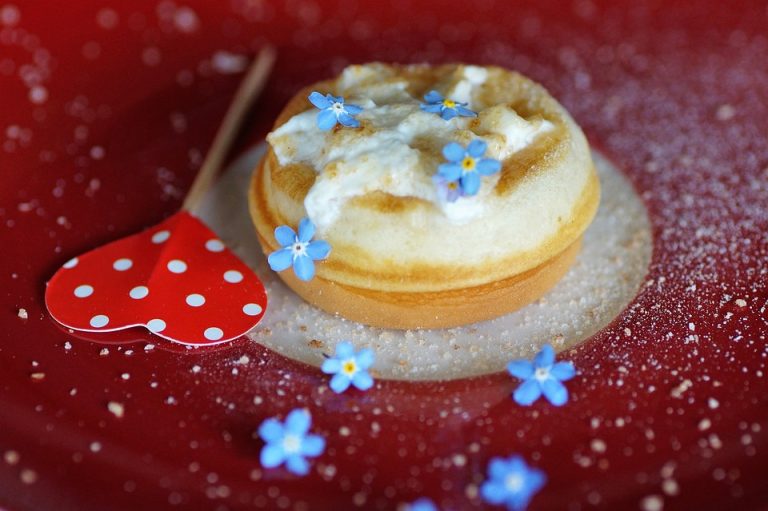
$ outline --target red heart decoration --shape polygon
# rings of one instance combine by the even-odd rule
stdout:
[[[72,329],[91,332],[104,332],[144,326],[153,333],[171,341],[193,345],[215,344],[237,338],[252,329],[261,319],[267,306],[266,292],[259,278],[224,245],[210,229],[188,213],[182,211],[156,226],[141,233],[111,243],[66,262],[48,283],[45,299],[48,310],[56,321]]]

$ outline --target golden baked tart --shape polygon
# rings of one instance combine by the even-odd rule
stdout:
[[[578,253],[581,237],[594,216],[599,202],[599,184],[584,134],[565,109],[538,84],[517,73],[502,68],[461,65],[393,65],[375,63],[347,67],[337,78],[317,83],[300,91],[285,107],[267,138],[270,147],[254,172],[250,190],[250,209],[262,248],[285,283],[307,301],[327,311],[364,324],[394,328],[437,328],[461,325],[497,317],[521,307],[542,296],[565,274]]]

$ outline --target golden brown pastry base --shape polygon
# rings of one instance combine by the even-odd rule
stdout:
[[[448,291],[409,293],[376,291],[348,286],[327,280],[317,275],[307,283],[296,278],[291,269],[279,273],[280,278],[303,299],[325,311],[370,326],[401,329],[436,328],[447,328],[492,319],[516,310],[536,300],[545,294],[562,278],[573,263],[581,245],[581,237],[559,254],[541,265],[525,272],[500,281],[479,286]],[[268,240],[259,234],[260,243],[266,255],[280,248],[273,240]],[[258,225],[257,206],[253,196],[255,188],[251,187],[250,209],[253,220]],[[269,233],[270,226],[258,226]]]

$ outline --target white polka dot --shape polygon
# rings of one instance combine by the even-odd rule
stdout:
[[[148,287],[144,286],[138,286],[131,289],[129,293],[129,296],[134,299],[142,299],[146,297],[149,293]]]
[[[151,239],[153,243],[158,244],[162,243],[168,240],[170,236],[170,232],[166,230],[162,230],[164,231],[159,231],[154,234]]]
[[[155,333],[163,331],[166,327],[166,322],[161,319],[153,319],[147,322],[147,327],[150,331]]]
[[[73,268],[78,265],[79,259],[75,257],[66,262],[63,266],[63,268],[69,269]]]
[[[225,247],[224,245],[220,240],[216,239],[212,239],[207,241],[205,245],[207,250],[211,251],[212,252],[219,252],[223,251]]]
[[[254,316],[259,315],[262,311],[263,310],[261,306],[257,304],[252,303],[248,303],[242,309],[245,314],[250,316]]]
[[[125,271],[129,269],[133,266],[133,260],[126,258],[122,258],[117,260],[113,264],[113,268],[118,271]]]
[[[95,328],[100,328],[106,326],[109,322],[109,318],[105,315],[95,315],[90,320],[90,325]]]
[[[221,339],[223,336],[223,332],[220,328],[214,327],[210,327],[205,330],[204,335],[206,339],[215,341]]]
[[[225,281],[232,283],[240,283],[243,279],[243,275],[239,272],[234,270],[230,270],[225,272],[223,276]]]
[[[176,274],[183,273],[187,270],[187,264],[183,261],[176,259],[170,261],[167,265],[168,270]]]
[[[94,290],[93,286],[87,285],[81,285],[74,289],[74,295],[79,298],[84,298],[88,297],[93,294]]]
[[[202,306],[206,301],[204,296],[200,294],[191,294],[186,297],[186,303],[191,306],[196,307]]]

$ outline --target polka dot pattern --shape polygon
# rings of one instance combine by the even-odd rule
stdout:
[[[89,323],[91,327],[97,328],[101,328],[105,326],[109,323],[109,317],[103,314],[99,314],[92,317]]]
[[[189,214],[181,212],[154,228],[115,242],[67,261],[46,286],[46,303],[52,316],[66,327],[76,330],[108,332],[145,324],[146,330],[167,339],[190,345],[202,345],[222,342],[242,335],[253,328],[262,317],[267,304],[266,293],[261,282],[225,245],[218,236]]]
[[[187,265],[183,260],[175,259],[168,262],[167,267],[170,272],[177,274],[183,273],[187,271]]]
[[[135,300],[139,300],[145,298],[149,293],[148,287],[144,286],[137,286],[132,288],[128,295]]]
[[[118,271],[125,271],[130,269],[133,265],[133,260],[126,258],[121,258],[116,260],[113,264],[113,268]]]
[[[257,304],[253,303],[247,303],[242,309],[245,314],[249,316],[256,316],[260,314],[263,310],[261,306]]]
[[[151,320],[147,322],[147,327],[151,332],[156,333],[163,332],[161,331],[165,330],[167,325],[165,321],[156,318]]]
[[[234,270],[227,270],[223,275],[224,280],[229,283],[240,283],[244,278],[241,272]]]
[[[156,232],[151,239],[152,243],[156,244],[160,244],[165,242],[166,241],[170,238],[170,232],[166,230]]]
[[[199,307],[205,304],[205,297],[200,294],[191,294],[186,297],[186,303],[190,306],[195,307]]]
[[[79,298],[86,298],[92,295],[94,291],[93,287],[89,285],[80,285],[74,289],[74,295]]]
[[[225,248],[224,244],[220,240],[216,239],[212,239],[207,241],[205,245],[206,249],[212,252],[222,252]]]
[[[208,327],[204,332],[204,337],[209,340],[214,341],[220,340],[223,336],[223,332],[220,328],[216,327]]]

